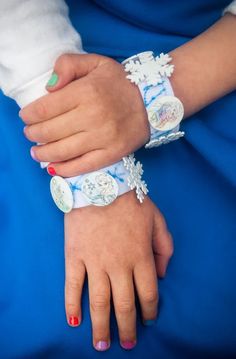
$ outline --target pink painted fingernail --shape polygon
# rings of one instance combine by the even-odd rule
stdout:
[[[33,149],[32,147],[30,150],[31,157],[36,161],[39,162],[39,160],[37,159]]]
[[[98,341],[95,346],[95,349],[99,351],[104,351],[108,349],[109,347],[109,346],[108,342],[104,341]]]
[[[130,350],[134,348],[136,344],[136,341],[122,341],[121,344],[121,346],[123,349]]]

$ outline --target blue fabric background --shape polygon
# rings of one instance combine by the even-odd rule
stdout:
[[[231,93],[183,123],[186,138],[155,150],[141,151],[136,155],[142,160],[151,196],[163,212],[174,238],[175,252],[165,280],[160,282],[160,314],[155,327],[143,327],[138,321],[138,345],[132,352],[126,352],[120,348],[114,314],[111,321],[112,341],[111,349],[105,353],[98,353],[92,348],[91,327],[89,314],[87,284],[83,296],[83,324],[77,329],[67,327],[64,312],[64,288],[63,215],[55,208],[49,193],[49,178],[29,156],[30,143],[23,136],[23,125],[18,117],[18,107],[10,100],[0,95],[0,134],[1,138],[0,157],[1,174],[0,179],[0,242],[0,359],[33,359],[116,358],[182,359],[207,358],[236,358],[236,288],[235,284],[236,270],[236,217],[235,213],[236,193],[236,93]],[[150,0],[122,1],[106,0],[94,1],[84,0],[76,1],[70,0],[69,4],[73,23],[81,34],[87,51],[101,53],[120,59],[143,50],[169,51],[200,33],[217,20],[228,1],[205,0],[161,1]]]

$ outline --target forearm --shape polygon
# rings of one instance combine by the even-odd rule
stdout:
[[[81,40],[79,35],[72,26],[68,17],[68,8],[63,0],[45,0],[42,2],[35,0],[28,1],[24,0],[9,0],[0,2],[0,87],[6,95],[13,98],[22,107],[46,93],[45,87],[46,83],[50,76],[50,71],[53,67],[56,60],[61,54],[73,52],[74,53],[82,52]]]
[[[175,65],[175,71],[171,78],[171,83],[173,87],[175,95],[183,102],[185,110],[185,117],[188,117],[228,93],[236,89],[236,16],[230,14],[226,14],[216,23],[206,31],[192,40],[176,49],[170,53]]]

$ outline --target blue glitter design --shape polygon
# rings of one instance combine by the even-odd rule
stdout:
[[[80,186],[78,185],[78,181],[74,183],[75,184],[69,183],[72,193],[73,192],[74,192],[78,190],[79,191],[81,191],[82,190]]]
[[[114,173],[113,173],[109,170],[107,171],[107,175],[108,174],[114,178],[115,179],[116,179],[122,183],[124,183],[124,179],[120,176],[124,176],[126,174],[124,173],[117,173],[118,171],[117,167],[114,168]]]
[[[152,104],[153,101],[164,92],[165,92],[165,90],[163,87],[154,97],[153,95],[149,101],[147,101],[147,97],[148,91],[151,90],[149,89],[154,87],[150,85],[148,85],[144,87],[143,90],[144,93],[143,96],[145,107],[147,107]],[[163,85],[163,82],[160,84]]]

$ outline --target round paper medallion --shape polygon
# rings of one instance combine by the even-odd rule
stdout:
[[[119,188],[117,183],[114,178],[110,175],[104,172],[97,171],[92,173],[84,178],[82,185],[82,193],[91,204],[98,206],[104,206],[108,205],[114,201],[117,197]]]
[[[184,114],[184,110],[182,102],[178,98],[174,96],[163,96],[154,100],[152,104],[148,110],[148,118],[150,123],[152,127],[159,131],[168,131],[174,128],[180,123],[182,119]]]
[[[73,195],[69,185],[64,178],[63,178],[59,176],[53,176],[50,182],[50,189],[52,197],[55,203],[60,210],[65,213],[69,213],[72,210],[73,206]]]

